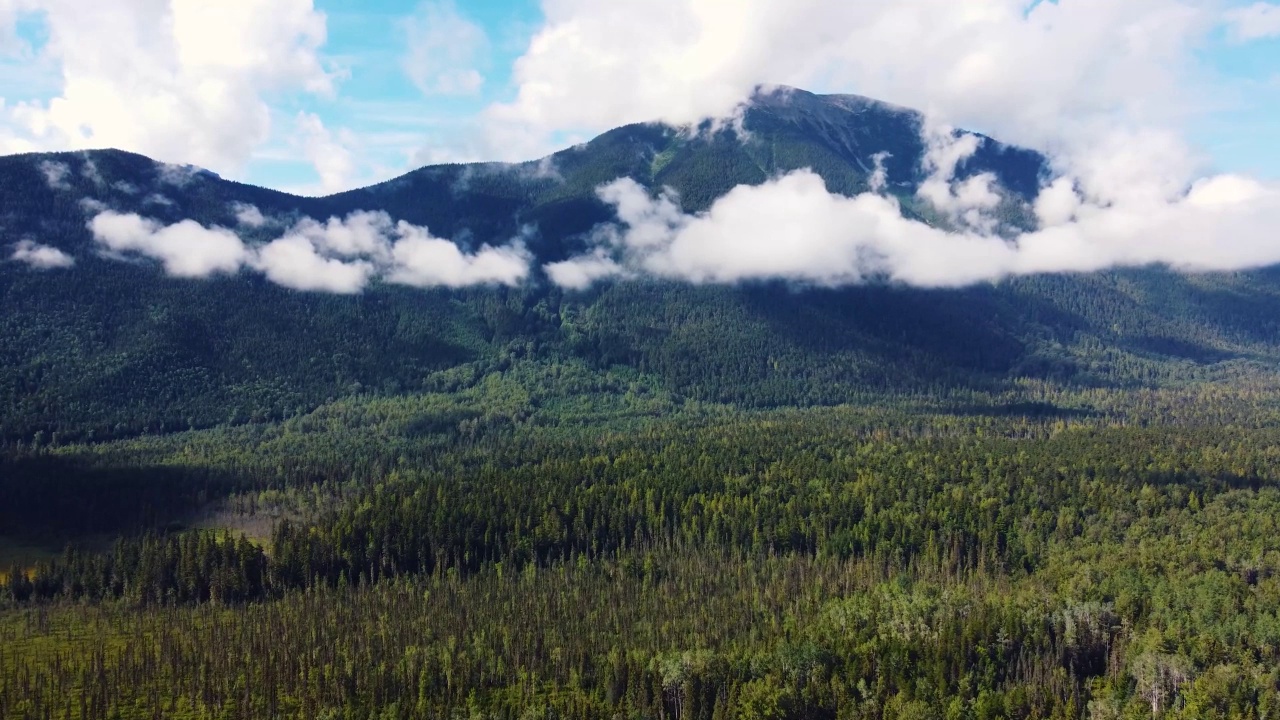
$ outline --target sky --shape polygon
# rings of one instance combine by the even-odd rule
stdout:
[[[330,193],[386,179],[427,163],[533,159],[623,123],[659,119],[678,123],[729,115],[757,84],[787,84],[818,92],[859,93],[924,110],[946,122],[1059,154],[1096,141],[1098,127],[1175,135],[1199,172],[1243,173],[1264,180],[1280,179],[1280,6],[1266,2],[1215,0],[967,0],[864,0],[855,3],[761,0],[249,0],[0,0],[0,154],[110,146],[137,151],[167,162],[198,164],[233,179],[306,194]]]
[[[540,229],[525,225],[515,237],[443,237],[372,208],[333,218],[270,217],[251,205],[231,207],[238,227],[204,226],[197,218],[166,225],[146,216],[147,206],[168,201],[159,191],[131,209],[81,197],[96,254],[111,259],[142,257],[183,279],[252,271],[295,291],[351,294],[380,282],[422,287],[551,283],[570,290],[639,277],[722,284],[781,280],[807,287],[886,281],[922,287],[955,287],[1025,275],[1159,265],[1186,272],[1237,271],[1280,264],[1280,4],[1272,0],[671,0],[363,0],[0,0],[0,153],[116,147],[163,160],[162,183],[189,177],[171,166],[191,163],[230,178],[302,194],[327,194],[384,180],[429,163],[533,160],[627,122],[660,121],[684,128],[730,128],[761,85],[864,95],[923,112],[921,176],[913,201],[931,207],[937,223],[915,221],[875,171],[868,191],[852,197],[829,192],[820,176],[804,168],[727,192],[702,213],[685,213],[678,194],[619,177],[594,189],[616,216],[578,239],[580,254],[544,264],[532,250]],[[1043,152],[1051,165],[1025,214],[1035,222],[1011,228],[1000,219],[1008,196],[993,173],[968,177],[956,170],[979,146],[965,129]],[[1,237],[10,259],[38,271],[74,271],[78,258],[44,237]],[[102,188],[103,178],[85,158],[37,162],[51,192],[72,192],[72,172]]]

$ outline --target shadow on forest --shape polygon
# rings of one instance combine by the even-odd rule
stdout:
[[[107,535],[126,535],[147,530],[186,525],[209,503],[249,486],[246,479],[208,470],[147,466],[106,466],[86,458],[42,455],[0,458],[0,534],[24,540],[44,542]]]
[[[1240,357],[1239,354],[1221,350],[1213,347],[1168,337],[1152,336],[1141,336],[1133,339],[1128,345],[1134,350],[1178,359],[1187,360],[1203,365],[1223,362]]]
[[[1036,336],[1048,335],[1063,343],[1090,326],[1087,320],[1039,298],[1010,293],[1006,288],[982,286],[955,290],[930,290],[884,285],[865,285],[834,290],[811,288],[801,292],[783,285],[772,284],[744,289],[744,296],[751,309],[769,322],[773,330],[808,351],[838,352],[856,349],[881,355],[886,362],[899,362],[913,355],[928,357],[944,367],[1000,374],[1008,373],[1024,363]]]
[[[1021,402],[999,405],[981,405],[975,404],[957,405],[947,409],[950,414],[961,416],[1003,418],[1023,417],[1031,419],[1078,419],[1099,417],[1101,413],[1090,409],[1065,407],[1045,402]]]

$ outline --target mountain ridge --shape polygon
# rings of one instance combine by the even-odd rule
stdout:
[[[287,417],[351,395],[451,392],[518,369],[528,384],[571,365],[610,389],[639,382],[675,402],[694,401],[758,407],[833,405],[894,393],[992,391],[1022,392],[1028,383],[1059,387],[1124,386],[1158,387],[1257,374],[1280,358],[1280,285],[1273,270],[1191,277],[1160,269],[1020,278],[952,290],[927,290],[877,283],[836,288],[800,287],[782,281],[703,286],[657,280],[618,280],[581,292],[565,292],[540,277],[535,268],[588,250],[591,230],[617,215],[595,192],[600,185],[628,176],[650,190],[673,187],[685,213],[704,210],[731,188],[810,167],[833,192],[852,196],[868,189],[875,154],[890,152],[885,171],[906,216],[932,220],[912,191],[922,178],[920,116],[867,99],[791,92],[785,101],[772,94],[744,112],[748,143],[729,131],[692,134],[653,124],[628,125],[553,155],[550,163],[427,166],[380,185],[322,198],[304,198],[228,181],[197,169],[168,166],[122,151],[0,157],[0,228],[6,244],[28,239],[72,253],[76,267],[39,273],[13,260],[0,263],[0,406],[0,438],[31,440],[37,433],[86,440]],[[470,250],[520,237],[536,272],[520,286],[417,289],[376,281],[353,297],[288,290],[251,271],[194,280],[167,277],[156,263],[103,255],[86,224],[91,216],[108,207],[168,224],[189,221],[232,228],[251,245],[271,241],[306,216],[318,220],[378,209]],[[1015,192],[1009,207],[1021,209],[1048,169],[1043,156],[985,139],[956,177],[992,171]],[[270,224],[241,225],[237,214],[251,204]]]
[[[0,175],[9,187],[18,182],[39,188],[43,165],[60,164],[67,168],[57,188],[45,178],[49,194],[76,192],[122,212],[135,212],[167,223],[189,218],[208,225],[237,226],[231,206],[242,202],[287,219],[308,216],[321,220],[363,210],[386,210],[394,219],[421,225],[444,237],[498,244],[519,234],[522,225],[546,226],[547,260],[560,260],[567,254],[558,242],[611,219],[613,210],[594,196],[597,186],[628,176],[653,191],[670,186],[678,195],[686,212],[698,212],[736,185],[754,185],[790,171],[808,167],[821,176],[832,192],[849,195],[867,191],[878,155],[884,154],[888,185],[909,200],[922,179],[922,114],[856,95],[815,95],[792,87],[757,93],[743,108],[744,139],[733,129],[682,129],[654,122],[637,123],[609,130],[583,144],[523,163],[454,163],[424,166],[379,183],[324,196],[304,196],[228,180],[200,167],[167,165],[138,154],[114,149],[24,154],[0,157]],[[957,166],[956,180],[991,171],[1024,202],[1032,200],[1047,170],[1047,161],[1039,155],[971,132],[981,140],[976,152]],[[8,192],[0,218],[13,215]],[[198,203],[180,202],[194,191],[204,198]],[[175,202],[173,206],[146,202],[156,196]],[[909,201],[907,212],[919,214]]]

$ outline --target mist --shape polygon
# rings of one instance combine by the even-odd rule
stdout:
[[[919,287],[956,287],[1028,274],[1085,272],[1156,265],[1188,272],[1247,270],[1280,263],[1280,186],[1228,173],[1187,180],[1178,155],[1161,135],[1133,137],[1115,147],[1101,144],[1094,156],[1059,157],[1053,165],[1077,170],[1052,177],[1025,210],[1036,219],[1035,229],[1019,230],[1002,223],[996,212],[1009,196],[988,173],[957,181],[955,167],[977,149],[976,136],[925,125],[924,179],[915,197],[946,220],[935,227],[905,215],[899,197],[871,192],[851,197],[830,193],[819,175],[809,170],[792,171],[758,186],[738,186],[700,214],[683,213],[677,196],[669,190],[654,194],[627,177],[599,187],[596,194],[616,211],[618,221],[595,229],[590,252],[545,267],[548,277],[563,288],[580,289],[605,278],[643,275],[700,283],[782,280],[827,287],[881,280]]]
[[[142,257],[158,261],[170,277],[205,278],[253,270],[281,287],[302,291],[348,294],[362,292],[374,279],[421,288],[484,285],[516,285],[524,281],[531,269],[531,257],[519,236],[500,248],[488,245],[467,253],[453,241],[433,236],[427,228],[393,220],[386,213],[361,211],[322,222],[309,218],[297,222],[275,238],[262,244],[247,244],[234,230],[217,226],[207,227],[190,219],[167,225],[136,215],[100,209],[87,225],[102,253],[115,258]],[[273,223],[253,206],[237,205],[231,208],[241,226],[260,231]]]

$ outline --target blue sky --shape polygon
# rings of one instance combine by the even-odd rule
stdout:
[[[443,152],[464,125],[491,104],[511,95],[511,69],[535,32],[542,17],[537,0],[475,0],[465,4],[465,9],[454,6],[458,14],[482,29],[488,41],[476,60],[485,80],[475,93],[425,95],[410,78],[402,64],[412,38],[409,20],[421,12],[421,3],[414,0],[317,0],[315,6],[328,18],[327,54],[343,76],[337,98],[296,97],[297,108],[318,114],[328,126],[348,128],[363,137],[373,162],[381,166],[369,180],[411,168],[420,149],[435,147]],[[307,187],[317,181],[312,165],[279,143],[253,159],[249,168],[250,180],[276,187]]]
[[[1273,179],[1280,179],[1280,37],[1243,44],[1236,44],[1219,37],[1201,55],[1205,63],[1215,74],[1241,84],[1232,103],[1226,103],[1220,110],[1193,124],[1191,134],[1194,141],[1213,157],[1215,165],[1223,171],[1245,172]]]
[[[1280,11],[1274,3],[1220,0],[1064,0],[1020,5],[1018,0],[942,3],[938,0],[869,0],[852,9],[812,0],[784,3],[773,0],[471,0],[121,0],[93,10],[77,0],[0,0],[0,152],[116,145],[169,161],[203,164],[237,180],[315,194],[382,180],[431,161],[529,159],[624,122],[654,119],[682,122],[731,111],[755,83],[781,82],[819,91],[869,94],[937,113],[943,120],[1046,149],[1085,142],[1063,130],[1104,125],[1170,128],[1188,144],[1201,172],[1234,172],[1280,180]],[[170,38],[157,7],[166,7],[181,27]],[[913,28],[905,43],[891,34],[899,27]]]

